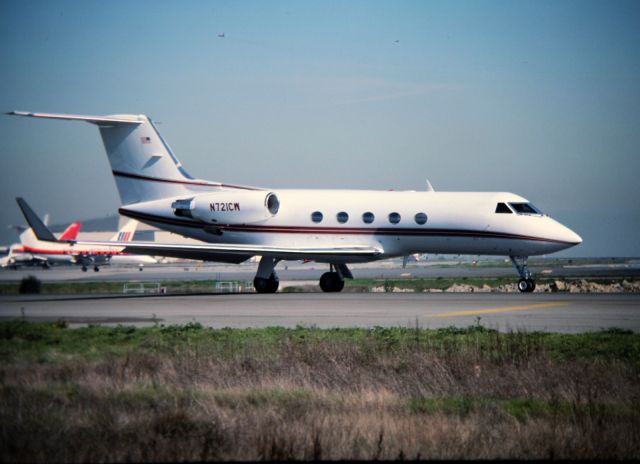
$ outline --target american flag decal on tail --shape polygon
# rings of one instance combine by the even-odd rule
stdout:
[[[117,241],[130,241],[132,233],[130,232],[120,232],[118,236]]]

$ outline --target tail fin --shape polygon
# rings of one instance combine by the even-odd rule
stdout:
[[[26,237],[30,238],[34,236],[39,240],[53,242],[57,242],[58,240],[44,224],[23,198],[18,197],[16,200],[22,212],[30,227],[31,228],[22,233]],[[22,241],[22,234],[21,237]]]
[[[144,115],[88,116],[21,112],[14,111],[7,114],[12,115],[41,118],[84,121],[98,125],[120,196],[123,205],[183,195],[188,195],[221,187],[221,183],[196,180],[189,176],[157,130],[150,118]]]
[[[59,240],[76,240],[76,239],[81,228],[81,224],[79,222],[75,222],[68,226],[67,228],[62,234],[59,238]]]
[[[139,221],[131,219],[111,238],[111,241],[127,242],[132,241],[134,235]]]

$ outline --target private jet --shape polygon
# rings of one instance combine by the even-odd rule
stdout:
[[[91,242],[100,246],[121,246],[127,252],[235,263],[241,263],[256,255],[261,257],[253,284],[258,293],[275,293],[280,285],[275,269],[280,260],[310,260],[328,264],[329,270],[320,277],[320,287],[325,292],[339,292],[344,288],[344,278],[353,278],[348,264],[408,256],[416,253],[502,255],[510,257],[519,276],[518,289],[522,292],[532,292],[536,284],[527,264],[528,256],[549,254],[575,246],[583,241],[579,235],[542,212],[526,199],[516,194],[499,192],[435,192],[428,180],[426,191],[323,190],[317,189],[270,189],[197,179],[190,176],[158,131],[152,119],[144,115],[90,116],[12,111],[9,115],[92,123],[99,129],[121,200],[120,214],[164,230],[206,242],[194,245],[147,242],[125,243]],[[44,240],[57,240],[29,207],[21,206],[34,231]],[[74,247],[88,242],[68,241]]]

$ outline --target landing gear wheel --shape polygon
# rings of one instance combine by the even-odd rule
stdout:
[[[101,269],[97,266],[94,267],[94,272],[99,272],[100,270]]]
[[[276,293],[278,289],[279,285],[279,280],[275,274],[272,274],[268,280],[267,282],[268,284],[268,293]]]
[[[82,269],[82,271],[85,272],[87,272],[88,269],[86,265],[85,267],[83,264]]]
[[[254,287],[257,293],[276,293],[278,289],[279,285],[279,280],[275,274],[272,274],[268,279],[257,277],[254,278]]]
[[[532,292],[535,290],[536,286],[535,282],[534,280],[529,278],[530,279],[526,279],[528,287],[529,287],[528,292]]]
[[[339,274],[336,272],[326,272],[321,276],[319,284],[323,292],[340,292],[344,287],[344,280],[340,278]]]
[[[518,290],[521,292],[525,293],[529,291],[529,285],[526,279],[520,279],[517,284]]]
[[[536,286],[534,280],[529,278],[530,279],[521,279],[519,280],[517,285],[520,292],[526,293],[530,293],[534,291]]]

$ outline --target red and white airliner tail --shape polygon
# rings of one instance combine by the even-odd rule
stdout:
[[[59,240],[63,241],[68,240],[73,240],[77,239],[79,231],[80,231],[81,227],[81,223],[77,222],[74,222],[65,229],[65,231],[60,235]]]
[[[229,262],[242,262],[256,255],[261,257],[254,283],[257,292],[277,292],[279,281],[274,270],[277,263],[284,259],[312,260],[329,264],[329,271],[319,279],[323,291],[332,292],[343,290],[344,278],[353,277],[346,264],[422,253],[506,255],[510,257],[520,277],[518,288],[524,292],[533,291],[535,285],[527,265],[527,257],[555,252],[581,243],[582,239],[573,231],[541,212],[522,196],[503,192],[436,192],[428,181],[425,191],[298,190],[257,188],[196,179],[189,176],[148,116],[141,115],[91,116],[14,112],[10,115],[38,118],[84,121],[98,126],[121,200],[120,214],[177,234],[207,242],[200,245],[117,242],[128,252]],[[56,240],[32,211],[25,215],[39,237]],[[108,246],[104,241],[93,246]],[[74,247],[87,242],[76,241]]]

